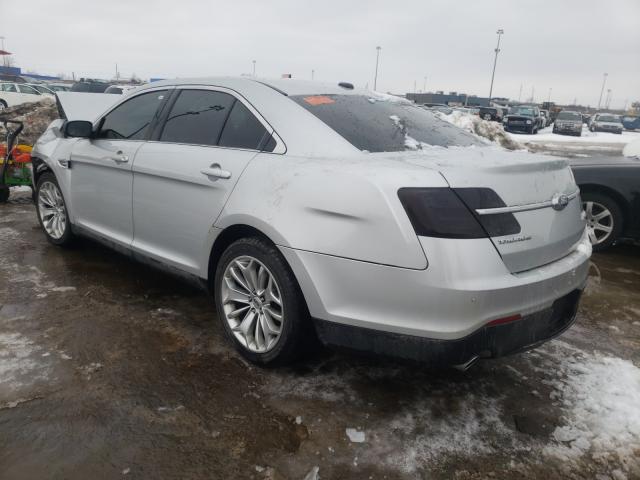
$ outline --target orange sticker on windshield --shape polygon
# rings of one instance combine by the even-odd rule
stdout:
[[[315,106],[319,105],[330,104],[336,103],[334,102],[336,101],[329,97],[325,96],[310,96],[304,98],[304,101],[311,105]]]

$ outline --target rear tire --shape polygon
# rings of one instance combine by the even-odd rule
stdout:
[[[35,198],[36,210],[39,222],[48,241],[53,244],[59,246],[66,246],[72,243],[74,239],[74,235],[72,231],[69,215],[63,195],[57,180],[54,174],[50,172],[45,172],[38,179]]]
[[[0,100],[0,111],[4,110],[4,109],[8,108],[8,107],[7,103],[3,100]]]
[[[265,366],[274,366],[290,363],[297,358],[312,338],[312,326],[306,303],[296,280],[285,259],[275,246],[262,238],[252,237],[238,240],[229,246],[221,256],[216,269],[213,286],[216,309],[226,335],[240,354],[250,362]]]
[[[617,202],[607,195],[596,192],[586,192],[581,195],[584,209],[587,216],[587,229],[592,244],[593,250],[597,252],[605,250],[612,246],[619,238],[623,227],[624,217],[621,209]],[[606,229],[610,229],[607,233]]]

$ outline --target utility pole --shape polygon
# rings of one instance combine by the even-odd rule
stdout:
[[[426,86],[427,80],[427,76],[424,77],[423,89],[423,93],[426,93]]]
[[[5,47],[4,48],[4,43],[5,37],[0,35],[1,47],[0,49],[4,51]],[[3,61],[3,66],[6,67],[7,67],[7,60],[6,55],[2,55]]]
[[[115,79],[118,80],[119,78],[118,64],[116,62],[115,67]]]
[[[313,82],[314,78],[315,72],[313,68],[311,71],[311,78]]]
[[[414,96],[414,102],[415,100],[415,96],[417,92],[417,82],[418,81],[414,80],[414,90],[413,88]]]
[[[521,100],[522,91],[523,87],[523,85],[521,82],[520,87],[518,98],[518,102],[522,101]]]
[[[606,82],[608,74],[606,73],[604,73],[603,77],[603,81],[599,99],[597,109],[600,109],[601,104],[602,96],[603,95]]]
[[[533,103],[534,103],[535,93],[535,88],[536,87],[532,86],[532,90],[530,102]]]
[[[373,90],[376,91],[377,89],[377,79],[378,73],[379,59],[381,48],[382,47],[378,46],[376,48],[377,51],[376,60],[375,74],[374,81],[374,86]]]
[[[252,60],[253,68],[253,77],[257,76],[256,75],[256,60]]]
[[[501,35],[505,33],[503,29],[498,29],[496,33],[497,33],[498,37],[497,45],[495,49],[495,55],[492,74],[491,81],[489,96],[489,106],[491,103],[493,86],[496,67],[497,62],[498,54],[500,50],[500,43]]]
[[[550,99],[552,90],[552,88],[549,88],[548,99],[547,103],[550,103]]]
[[[605,107],[608,111],[610,105],[611,99],[611,89],[607,89],[607,96],[605,102]]]

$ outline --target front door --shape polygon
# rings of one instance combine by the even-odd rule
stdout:
[[[123,245],[130,245],[133,237],[132,204],[132,167],[136,154],[145,141],[149,132],[149,128],[166,94],[166,89],[141,94],[119,105],[98,122],[99,130],[94,139],[78,141],[73,147],[70,157],[71,179],[70,183],[72,222],[102,237]]]

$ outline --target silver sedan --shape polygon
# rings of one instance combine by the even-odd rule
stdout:
[[[572,322],[586,278],[591,251],[576,185],[566,161],[522,152],[509,152],[483,144],[475,137],[439,119],[432,113],[399,98],[359,89],[348,83],[326,84],[288,80],[269,81],[246,78],[215,78],[156,82],[113,100],[116,105],[92,113],[87,98],[74,102],[72,93],[60,98],[66,119],[53,122],[33,150],[38,219],[51,244],[66,245],[79,235],[91,237],[139,259],[195,280],[212,293],[221,325],[242,355],[259,364],[281,363],[293,360],[315,336],[330,345],[435,363],[467,364],[478,358],[496,357],[530,348],[564,331]]]

